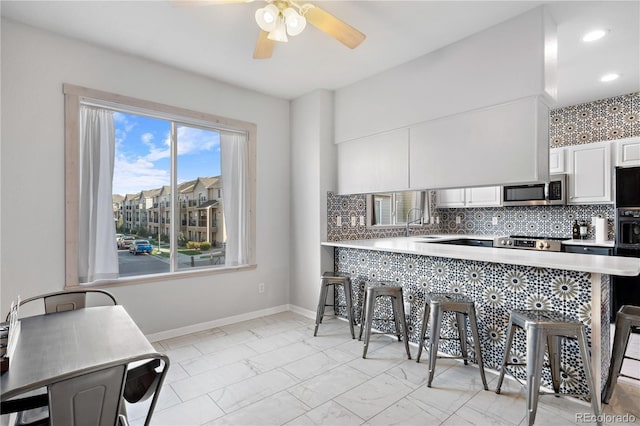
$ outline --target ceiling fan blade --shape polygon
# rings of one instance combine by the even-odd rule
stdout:
[[[268,38],[269,33],[261,30],[258,39],[253,55],[253,59],[267,59],[271,58],[275,43],[276,42]]]
[[[358,46],[366,37],[366,35],[327,12],[316,6],[310,4],[304,15],[308,22],[352,49]]]
[[[250,3],[255,0],[171,0],[171,4],[178,6],[199,6],[222,5],[227,4],[246,3]]]

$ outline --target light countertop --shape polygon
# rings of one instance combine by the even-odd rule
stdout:
[[[493,240],[493,236],[483,235],[465,235],[447,234],[445,235],[431,235],[328,242],[322,242],[323,246],[348,248],[390,252],[457,259],[548,268],[624,276],[635,276],[640,274],[640,258],[608,256],[599,256],[587,254],[497,248],[439,244],[433,244],[433,242],[463,238]],[[586,245],[584,240],[574,240],[577,244]]]
[[[571,239],[562,241],[562,245],[576,245],[587,246],[598,247],[613,248],[615,244],[613,240],[599,241],[592,239]]]

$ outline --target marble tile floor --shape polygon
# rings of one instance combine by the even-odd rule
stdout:
[[[367,360],[362,359],[362,342],[351,340],[347,322],[334,318],[325,318],[317,337],[313,337],[314,320],[291,312],[277,314],[155,343],[157,349],[168,354],[172,364],[151,424],[156,425],[491,425],[526,425],[524,391],[516,381],[506,379],[500,396],[495,393],[497,373],[487,369],[488,391],[484,391],[477,368],[454,360],[438,360],[432,389],[426,386],[427,369],[426,361],[407,360],[403,344],[388,336],[376,335],[372,337]],[[576,413],[592,414],[589,404],[573,399],[544,396],[540,399],[536,425],[563,425],[582,424]],[[621,379],[610,404],[603,407],[606,414],[635,417],[635,423],[640,424],[640,383]],[[128,407],[130,425],[143,425],[146,408],[143,403]],[[606,424],[627,424],[628,418],[609,416]],[[630,347],[640,349],[640,335],[635,335]],[[417,354],[417,347],[412,346],[412,354]]]

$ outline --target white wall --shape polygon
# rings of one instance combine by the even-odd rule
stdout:
[[[318,90],[293,101],[291,105],[291,169],[293,178],[291,182],[291,290],[291,303],[298,307],[312,311],[316,309],[319,292],[319,277],[324,270],[333,270],[333,249],[319,246],[321,241],[327,241],[327,191],[336,189],[336,148],[333,142],[333,93],[325,90]]]
[[[64,289],[64,116],[62,84],[68,83],[256,123],[258,128],[257,149],[257,269],[238,273],[229,273],[110,288],[146,334],[154,333],[277,306],[289,303],[289,203],[290,166],[289,161],[289,102],[235,87],[159,64],[107,50],[31,28],[11,21],[3,20],[1,31],[2,142],[1,151],[1,175],[2,233],[0,237],[1,263],[1,316],[6,315],[9,302],[19,294],[23,297]],[[266,292],[258,295],[257,282],[266,283]]]
[[[545,69],[545,65],[555,66],[553,54],[554,27],[544,9],[540,7],[419,58],[337,90],[335,94],[335,141],[342,142],[400,128],[449,115],[498,104],[523,97],[554,92],[553,70]]]

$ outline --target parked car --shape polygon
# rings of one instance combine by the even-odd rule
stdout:
[[[118,233],[116,233],[115,242],[116,240],[116,246],[118,247],[119,240],[124,236],[124,234]]]
[[[118,240],[118,248],[121,249],[130,248],[131,244],[135,241],[135,236],[127,235],[125,235]]]
[[[131,244],[129,248],[129,252],[134,254],[137,255],[141,253],[149,253],[149,255],[152,251],[152,246],[149,242],[148,240],[134,240],[132,244]]]

